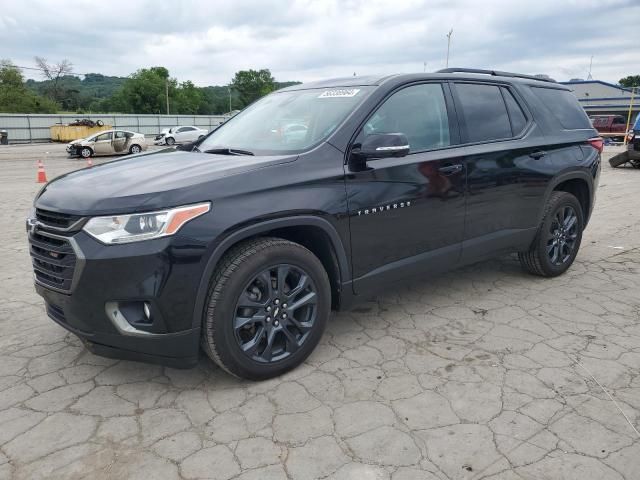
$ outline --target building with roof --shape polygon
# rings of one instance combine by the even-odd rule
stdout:
[[[627,116],[632,98],[632,93],[630,88],[625,88],[621,86],[598,80],[576,80],[567,82],[559,82],[571,88],[588,115],[601,114],[615,114]],[[637,88],[633,99],[632,114],[632,120],[640,111],[640,88]]]

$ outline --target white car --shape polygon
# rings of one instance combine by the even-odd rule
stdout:
[[[195,141],[207,135],[209,131],[195,126],[178,126],[162,131],[155,139],[155,144],[160,145],[164,144],[169,145],[173,145],[177,143],[186,143]]]

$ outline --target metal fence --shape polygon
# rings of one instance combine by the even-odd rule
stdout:
[[[79,119],[87,118],[96,121],[101,120],[106,125],[111,125],[115,128],[129,130],[145,134],[147,136],[157,135],[162,129],[182,125],[191,125],[210,130],[224,121],[227,117],[223,115],[206,116],[202,115],[125,115],[97,114],[93,115],[87,114],[10,114],[0,113],[0,130],[7,130],[10,143],[46,142],[50,140],[50,127],[56,124],[67,124]]]

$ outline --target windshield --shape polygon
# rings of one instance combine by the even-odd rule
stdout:
[[[215,131],[196,147],[202,152],[219,149],[242,150],[264,155],[290,153],[307,150],[329,136],[366,96],[373,87],[360,86],[356,87],[301,90],[275,93],[264,97],[231,119]]]

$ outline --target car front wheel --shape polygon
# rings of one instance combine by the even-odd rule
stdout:
[[[255,380],[262,380],[280,375],[302,363],[313,350],[320,340],[330,313],[331,297],[329,280],[322,264],[314,254],[301,245],[279,238],[259,238],[242,243],[235,247],[222,259],[211,284],[207,305],[204,314],[202,344],[208,356],[222,368],[235,376]]]
[[[169,145],[174,145],[175,143],[175,139],[172,137],[167,137],[165,140],[166,144]]]
[[[580,247],[584,226],[584,219],[581,205],[575,196],[569,193],[560,191],[553,191],[546,207],[544,215],[535,239],[529,251],[518,254],[521,265],[524,269],[533,274],[548,277],[558,276],[565,272],[573,263]]]
[[[83,147],[80,152],[80,154],[82,157],[83,158],[88,158],[92,156],[93,155],[93,151],[88,147]]]

